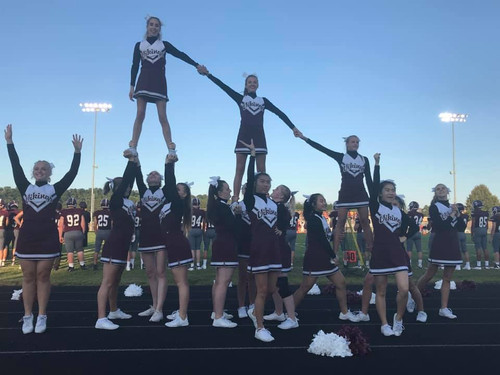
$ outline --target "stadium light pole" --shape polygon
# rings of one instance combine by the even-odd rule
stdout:
[[[454,127],[456,122],[466,122],[467,118],[468,118],[468,114],[464,114],[445,112],[438,114],[442,122],[450,123],[451,121],[452,127],[452,146],[453,168],[451,173],[453,176],[453,203],[457,204],[456,203],[456,180],[455,157],[455,136]]]
[[[96,150],[96,138],[97,116],[97,112],[108,112],[112,109],[112,105],[108,103],[80,103],[81,110],[84,112],[94,112],[94,127],[93,150],[92,175],[91,188],[91,205],[90,214],[93,215],[94,209],[94,194],[95,174],[95,170],[97,167],[95,162]]]

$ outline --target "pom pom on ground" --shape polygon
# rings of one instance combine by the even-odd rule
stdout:
[[[128,297],[138,297],[142,295],[143,291],[141,286],[134,284],[130,284],[126,289],[124,293],[125,296]]]
[[[340,328],[340,330],[336,333],[340,336],[344,337],[348,341],[350,350],[354,356],[362,355],[367,355],[371,350],[367,337],[365,336],[360,328],[356,326],[345,325]]]
[[[18,289],[20,290],[14,290],[12,294],[11,300],[20,300],[22,292],[22,289]]]
[[[457,288],[460,291],[475,290],[477,287],[476,283],[473,281],[467,280],[463,280],[463,281],[458,283]]]
[[[321,330],[313,336],[313,339],[307,351],[310,353],[323,356],[336,357],[349,357],[353,355],[349,347],[349,343],[345,338],[334,333],[330,333],[326,334]]]
[[[318,285],[317,284],[313,284],[315,285],[306,293],[309,295],[320,295],[321,293],[321,291]]]

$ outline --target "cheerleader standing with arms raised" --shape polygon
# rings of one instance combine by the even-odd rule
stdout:
[[[187,235],[191,226],[191,192],[189,186],[184,183],[176,183],[174,170],[174,166],[177,161],[177,157],[172,154],[168,154],[166,158],[165,173],[165,194],[166,202],[160,212],[160,221],[162,233],[164,234],[168,258],[168,265],[172,272],[176,284],[178,288],[179,300],[179,308],[171,317],[173,320],[164,324],[168,327],[180,327],[189,325],[187,310],[189,302],[189,287],[187,273],[187,267],[193,260],[189,242],[185,235]],[[180,226],[183,225],[184,233]]]
[[[408,234],[409,218],[400,208],[393,205],[396,198],[396,184],[391,180],[380,181],[380,154],[374,154],[375,164],[374,179],[370,189],[370,209],[374,230],[374,241],[369,273],[374,276],[376,287],[376,307],[381,323],[381,333],[385,336],[401,336],[403,329],[403,318],[407,304],[409,285],[409,258],[402,244],[417,231],[416,225]],[[396,299],[398,311],[394,314],[392,327],[388,325],[386,306],[386,292],[389,274],[395,276],[398,291]]]
[[[372,182],[369,163],[368,159],[357,152],[360,140],[357,136],[351,135],[345,139],[346,147],[346,154],[333,151],[311,140],[300,133],[298,136],[314,148],[324,153],[338,162],[342,177],[338,200],[335,205],[338,211],[336,230],[334,234],[334,252],[337,253],[346,222],[349,209],[357,209],[360,222],[365,238],[365,242],[367,251],[371,251],[373,244],[373,235],[369,224],[368,211],[368,196],[363,183],[363,179],[366,179],[367,186],[370,186]]]
[[[168,99],[167,92],[167,84],[165,74],[166,59],[165,55],[168,53],[197,68],[199,65],[186,54],[178,50],[170,43],[162,40],[161,29],[162,23],[158,17],[148,17],[146,23],[146,34],[144,40],[136,43],[133,55],[133,62],[131,70],[131,76],[129,97],[132,102],[134,98],[137,100],[137,114],[134,123],[132,139],[129,144],[129,148],[124,152],[124,156],[133,155],[138,155],[136,150],[142,129],[142,125],[145,118],[146,108],[147,103],[151,102],[156,104],[159,119],[162,129],[164,139],[170,152],[175,153],[175,145],[172,141],[171,131],[169,122],[167,118],[166,108]],[[140,63],[142,67],[136,86],[136,79],[139,69]]]
[[[222,180],[218,177],[212,177],[210,183],[207,206],[207,217],[210,222],[214,223],[216,233],[216,237],[213,243],[212,252],[211,266],[216,267],[216,274],[215,281],[212,288],[213,312],[213,327],[234,328],[237,324],[229,320],[229,316],[223,313],[227,293],[227,289],[235,269],[238,265],[236,230],[236,218],[228,203],[231,197],[231,191],[226,181]],[[235,206],[235,210],[241,211],[240,206]]]
[[[164,204],[166,200],[166,186],[161,187],[161,182],[163,178],[159,172],[153,171],[148,174],[146,180],[148,187],[144,182],[140,164],[137,169],[136,182],[139,190],[141,211],[141,225],[139,231],[139,241],[138,250],[144,263],[152,297],[152,306],[148,309],[138,314],[142,316],[150,317],[149,321],[154,322],[158,322],[163,319],[163,306],[166,298],[168,285],[166,274],[166,255],[165,236],[161,229],[159,216]]]
[[[120,327],[109,319],[130,319],[131,315],[125,313],[119,309],[117,305],[118,289],[122,274],[126,266],[129,247],[134,233],[134,227],[136,211],[134,203],[128,198],[133,187],[137,166],[137,158],[133,156],[129,156],[129,161],[124,172],[123,177],[118,177],[106,183],[103,190],[104,195],[112,191],[110,202],[110,208],[113,225],[111,232],[104,246],[100,260],[103,264],[103,278],[97,295],[98,309],[98,319],[95,325],[95,329],[114,330]],[[106,318],[106,306],[109,301],[110,311]]]
[[[234,190],[232,199],[233,203],[239,199],[241,187],[247,156],[252,151],[244,144],[249,144],[253,142],[255,146],[257,170],[257,172],[266,172],[265,161],[266,163],[267,145],[263,126],[264,116],[264,112],[266,109],[276,114],[294,133],[294,135],[298,135],[299,131],[286,115],[274,105],[266,97],[258,97],[256,92],[258,88],[259,84],[257,76],[253,75],[247,76],[245,80],[245,87],[243,95],[235,91],[226,85],[220,80],[209,73],[205,66],[201,66],[198,70],[199,74],[207,75],[209,79],[223,90],[236,102],[240,109],[241,121],[234,152],[236,153],[236,170],[233,185]],[[240,143],[240,140],[246,143]]]
[[[279,273],[282,267],[278,239],[276,232],[277,216],[277,205],[267,196],[271,186],[271,177],[266,173],[261,172],[256,175],[254,174],[256,150],[252,139],[250,144],[242,142],[250,151],[250,159],[247,174],[247,181],[244,202],[251,221],[252,237],[248,267],[248,271],[252,273],[255,279],[257,292],[255,300],[255,308],[248,310],[248,315],[252,320],[256,329],[254,338],[266,342],[274,341],[273,335],[264,327],[263,315],[265,302],[268,295],[272,295],[275,289]]]
[[[35,184],[30,184],[23,171],[12,138],[12,125],[8,124],[5,130],[5,137],[14,177],[15,183],[23,198],[23,224],[20,229],[16,253],[20,263],[23,274],[23,295],[24,313],[22,330],[24,334],[33,332],[40,333],[45,332],[47,319],[46,309],[50,295],[50,275],[54,260],[60,255],[60,246],[57,226],[55,222],[56,206],[58,201],[62,195],[70,186],[77,174],[80,162],[83,139],[77,135],[73,135],[74,156],[69,172],[58,182],[53,185],[49,184],[53,166],[45,161],[39,161],[34,164],[32,174],[35,180]],[[32,312],[35,299],[37,299],[39,312],[35,329],[33,325],[33,316]]]
[[[439,184],[433,189],[434,197],[429,208],[429,216],[432,221],[432,227],[435,234],[431,246],[428,260],[429,264],[425,274],[419,278],[417,285],[421,292],[422,292],[427,284],[437,272],[439,266],[444,266],[441,290],[441,307],[439,310],[439,316],[451,319],[457,318],[448,307],[450,288],[450,281],[457,265],[461,265],[462,261],[459,246],[457,229],[465,224],[460,218],[460,214],[457,205],[449,203],[448,198],[449,190],[445,184]]]

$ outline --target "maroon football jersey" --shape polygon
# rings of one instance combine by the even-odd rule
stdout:
[[[105,209],[103,210],[99,210],[94,212],[93,217],[97,224],[97,230],[110,230],[112,226],[111,215],[111,213],[109,209]]]
[[[194,229],[199,229],[203,228],[203,223],[205,219],[207,213],[203,210],[198,208],[193,208],[192,211],[192,217],[191,228]]]
[[[83,210],[79,208],[67,208],[62,210],[61,211],[61,216],[63,220],[63,232],[74,231],[82,231],[81,223],[83,218]]]

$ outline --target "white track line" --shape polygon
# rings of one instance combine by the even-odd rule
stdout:
[[[196,348],[138,348],[84,349],[37,350],[29,351],[6,351],[0,352],[0,357],[6,355],[46,354],[59,354],[82,353],[100,353],[104,352],[109,353],[117,352],[121,353],[126,352],[171,352],[216,351],[226,351],[231,350],[235,351],[248,350],[274,350],[278,351],[283,350],[306,350],[308,346],[271,347],[267,346],[261,347],[224,347],[208,348],[204,347]],[[460,344],[456,345],[442,344],[435,344],[431,345],[371,345],[371,349],[395,349],[406,348],[432,349],[439,348],[443,349],[462,348],[500,348],[500,344]]]

